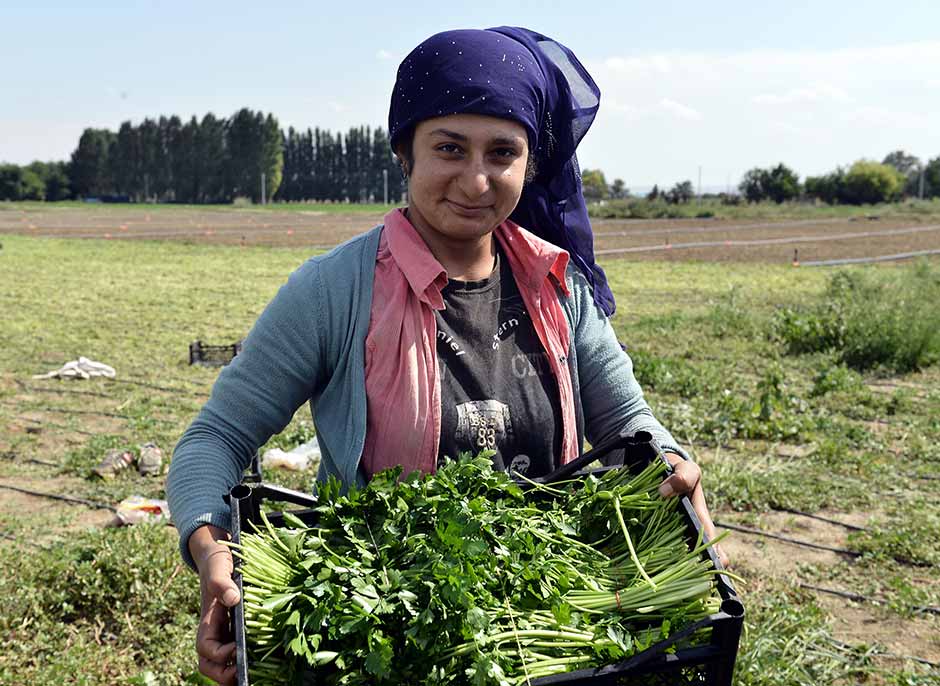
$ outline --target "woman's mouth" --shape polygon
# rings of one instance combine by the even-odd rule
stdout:
[[[446,200],[454,213],[462,217],[473,218],[483,216],[490,208],[490,206],[469,206],[460,204],[450,200]]]

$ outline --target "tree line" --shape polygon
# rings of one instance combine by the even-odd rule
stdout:
[[[116,133],[106,129],[86,128],[68,162],[36,162],[23,166],[0,164],[0,200],[58,200],[92,198],[133,201],[192,203],[228,203],[240,197],[256,202],[262,199],[289,202],[358,202],[401,201],[407,189],[389,146],[388,134],[380,127],[359,126],[340,134],[318,128],[283,132],[274,116],[244,108],[225,120],[210,114],[184,122],[177,116],[146,119],[138,125],[125,121]],[[940,198],[940,155],[926,162],[899,149],[887,155],[881,163],[864,159],[821,176],[809,176],[801,183],[798,173],[783,164],[748,170],[734,193],[719,194],[728,203],[770,201],[779,203],[799,199],[836,204],[864,204],[895,201],[905,197]],[[632,197],[621,178],[609,185],[600,169],[582,171],[583,192],[589,201]],[[691,180],[684,180],[667,190],[655,186],[646,196],[647,200],[685,205],[696,197]]]
[[[0,164],[0,200],[60,200],[96,198],[107,201],[199,203],[228,203],[239,197],[251,200],[361,202],[382,201],[387,190],[389,201],[401,200],[403,189],[400,171],[390,151],[387,133],[382,128],[354,127],[344,134],[318,128],[298,131],[291,126],[285,134],[274,116],[244,108],[225,120],[210,113],[184,122],[177,116],[149,118],[137,125],[125,121],[116,132],[107,129],[85,128],[68,162],[36,162],[24,166]]]
[[[796,200],[821,201],[830,204],[847,204],[856,205],[898,201],[904,198],[940,198],[940,156],[924,162],[900,149],[887,155],[882,162],[862,159],[847,167],[838,167],[832,172],[819,176],[809,176],[801,183],[799,175],[785,164],[764,168],[754,168],[745,173],[737,189],[739,194],[723,193],[718,196],[728,203],[769,201],[779,203]],[[581,172],[585,198],[594,201],[631,197],[620,178],[608,185],[602,171],[585,169]],[[696,197],[691,180],[678,182],[668,190],[662,189],[657,185],[644,197],[651,201],[663,201],[669,204],[686,204]]]

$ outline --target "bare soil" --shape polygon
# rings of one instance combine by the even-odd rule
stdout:
[[[934,662],[940,662],[940,619],[929,616],[902,617],[876,605],[857,602],[827,594],[816,593],[817,602],[831,617],[834,637],[848,643],[878,643],[895,655],[914,656]],[[789,579],[794,584],[799,583],[799,567],[808,563],[830,568],[848,558],[832,552],[803,547],[776,540],[737,532],[721,544],[732,560],[731,569],[754,581],[770,577]],[[782,512],[771,512],[760,515],[760,528],[796,539],[838,548],[846,548],[846,528],[809,518]],[[857,526],[865,526],[872,512],[843,512],[828,510],[816,514]],[[855,588],[834,581],[818,585],[846,592],[858,592]],[[720,517],[733,523],[736,515],[722,512]],[[744,587],[742,593],[746,606],[748,589]],[[749,522],[749,528],[758,528]]]
[[[710,219],[642,220],[594,220],[596,247],[602,258],[665,261],[718,261],[786,263],[846,258],[858,258],[928,250],[940,250],[940,226],[934,218],[883,219],[876,217],[753,222],[744,220]],[[162,208],[158,211],[110,206],[106,208],[51,207],[40,211],[0,212],[0,234],[9,234],[115,240],[169,240],[215,244],[330,248],[382,222],[380,214],[242,209]]]

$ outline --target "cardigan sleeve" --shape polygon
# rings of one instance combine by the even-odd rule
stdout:
[[[231,526],[229,508],[222,498],[239,481],[257,449],[289,423],[297,409],[314,395],[326,376],[326,355],[324,348],[320,290],[320,273],[317,260],[313,258],[292,274],[263,312],[245,339],[241,352],[223,369],[214,385],[210,398],[176,445],[167,479],[166,489],[171,515],[180,535],[180,547],[183,558],[192,568],[194,564],[188,549],[188,540],[193,531],[204,524],[212,524],[228,530]]]
[[[676,453],[686,459],[690,458],[653,414],[634,375],[632,360],[620,345],[610,321],[593,300],[589,285],[579,271],[569,269],[569,282],[571,286],[572,336],[576,350],[581,399],[585,424],[585,436],[594,446],[620,435],[628,435],[640,431],[648,431],[663,449]]]

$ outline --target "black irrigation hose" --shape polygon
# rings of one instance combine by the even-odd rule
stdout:
[[[53,549],[49,546],[43,545],[39,543],[32,541],[24,540],[12,535],[5,532],[0,532],[0,537],[14,542],[20,543],[48,551]]]
[[[771,507],[772,510],[780,512],[784,512],[801,516],[818,520],[827,523],[840,526],[853,531],[869,531],[869,529],[851,524],[828,518],[817,514],[804,512],[799,510],[783,507]]]
[[[22,462],[36,463],[44,466],[59,467],[59,464],[31,457],[22,458]],[[0,454],[0,459],[6,459],[12,461],[17,460],[18,456],[15,452],[9,450],[8,452]]]
[[[43,426],[48,426],[69,432],[73,432],[88,436],[96,436],[98,434],[80,429],[70,427],[66,425],[56,423],[48,421],[42,421],[27,417],[21,416],[17,416],[16,419],[29,422]]]
[[[129,420],[135,420],[139,418],[129,415],[104,411],[82,410],[44,406],[46,407],[38,408],[34,411],[71,415],[90,416],[101,416]],[[156,417],[148,417],[147,420],[170,425],[175,425],[174,421]]]
[[[936,663],[916,656],[893,653],[885,651],[886,652],[874,652],[873,655],[878,656],[902,660],[908,660],[917,662],[928,666],[932,668],[940,668],[940,663]],[[854,647],[844,642],[832,639],[833,644],[846,650],[853,650]]]
[[[71,394],[83,396],[98,397],[108,399],[115,399],[111,396],[103,393],[99,393],[92,391],[83,391],[71,389],[61,389],[42,387],[35,385],[29,385],[18,382],[25,392],[39,392],[57,394]]]
[[[97,509],[107,509],[113,512],[117,511],[115,507],[111,505],[81,498],[66,495],[42,492],[36,491],[6,484],[0,484],[0,488],[4,488],[37,497],[41,497],[79,504],[85,505]]]
[[[714,525],[727,529],[760,536],[774,539],[793,544],[836,553],[849,555],[855,557],[861,557],[863,553],[847,549],[833,547],[800,540],[784,536],[737,525],[716,521],[715,520]]]
[[[844,598],[857,602],[866,602],[877,605],[882,605],[887,604],[887,601],[861,594],[825,588],[803,583],[798,584],[802,588],[821,593],[828,594]],[[928,606],[911,606],[910,609],[915,612],[919,613],[936,614],[940,615],[940,607]]]
[[[796,545],[857,557],[862,557],[865,553],[846,549],[827,546],[784,536],[746,527],[715,521],[714,524],[727,529],[760,536],[778,540]],[[902,557],[892,556],[891,559],[902,564],[918,567],[933,567],[934,565],[930,563],[917,561]]]
[[[174,393],[183,396],[190,396],[196,398],[202,399],[208,396],[209,392],[196,393],[189,389],[182,389],[162,386],[145,382],[125,379],[107,379],[111,383],[120,383],[139,386],[156,390]]]

